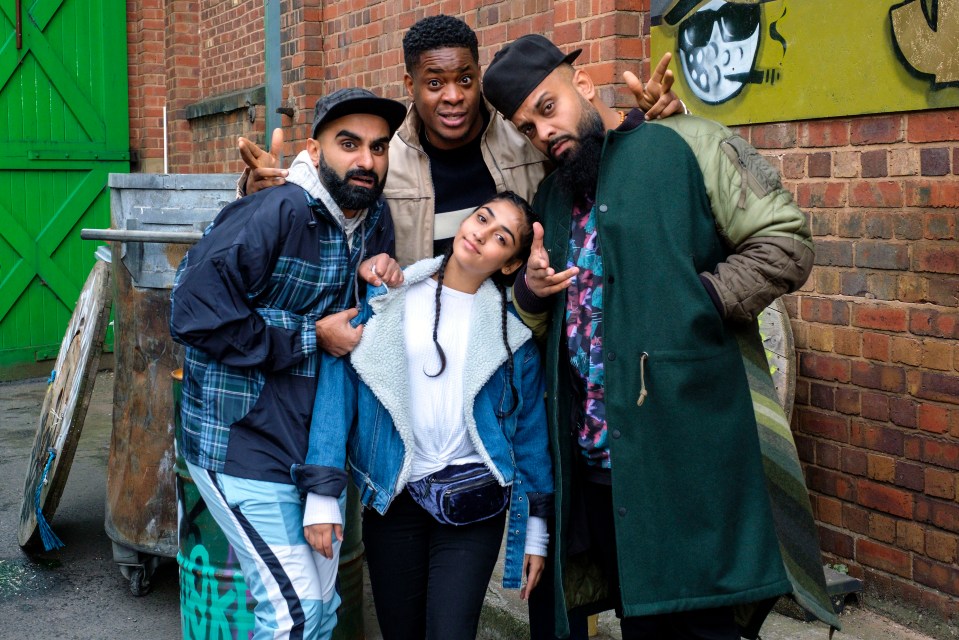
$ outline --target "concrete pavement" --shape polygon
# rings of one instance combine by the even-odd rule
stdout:
[[[112,373],[100,372],[68,480],[51,527],[67,545],[59,551],[29,556],[18,546],[17,534],[24,481],[46,387],[45,379],[0,384],[0,576],[0,638],[31,640],[171,639],[180,638],[178,583],[176,565],[170,560],[160,566],[154,576],[152,593],[144,597],[134,597],[113,559],[111,542],[104,531],[105,482],[112,414]]]
[[[0,639],[37,640],[125,640],[139,638],[150,640],[173,640],[180,638],[179,599],[176,563],[167,558],[154,574],[151,594],[136,598],[114,562],[110,541],[103,530],[106,472],[112,416],[112,373],[100,372],[69,478],[52,526],[68,546],[58,551],[28,557],[16,543],[23,484],[46,386],[44,379],[0,384],[0,544]],[[519,601],[517,592],[505,592],[498,587],[502,575],[498,569],[489,588],[480,638],[517,640],[527,635],[525,604]],[[834,636],[834,640],[932,640],[860,607],[848,606],[842,618],[845,629]],[[826,640],[829,631],[821,624],[805,624],[774,612],[762,630],[762,640]],[[617,623],[610,613],[600,616],[596,640],[620,640]],[[365,609],[366,638],[381,640],[367,586]]]
[[[511,640],[528,637],[528,629],[525,603],[520,602],[517,591],[505,591],[499,587],[502,576],[502,561],[497,567],[487,593],[486,604],[480,638],[484,640]],[[853,603],[847,603],[841,616],[842,630],[833,634],[833,640],[934,640],[929,636],[918,633]],[[762,640],[829,640],[828,627],[819,622],[807,623],[774,611],[766,620],[760,634]],[[597,622],[597,634],[589,640],[622,640],[617,618],[610,611],[600,615]],[[798,613],[798,607],[792,603],[788,606],[776,606],[787,612],[793,609]]]

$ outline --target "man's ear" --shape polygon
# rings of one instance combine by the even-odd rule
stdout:
[[[592,101],[596,94],[596,91],[592,79],[587,72],[577,67],[574,71],[572,81],[574,86],[581,95],[588,101]]]
[[[306,149],[315,168],[319,166],[319,164],[321,151],[319,142],[313,138],[308,138],[306,142]]]
[[[410,73],[404,73],[404,85],[410,99],[413,100],[413,94],[414,80]]]

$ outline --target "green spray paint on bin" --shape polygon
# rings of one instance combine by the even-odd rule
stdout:
[[[180,569],[181,620],[184,639],[221,639],[247,638],[252,636],[255,619],[253,613],[255,602],[249,592],[232,549],[202,504],[192,481],[178,477],[178,485],[184,488],[186,506],[192,503],[194,507],[199,503],[202,509],[197,518],[188,525],[190,529],[185,538],[181,536],[177,559]],[[206,520],[213,524],[203,527],[198,525]]]
[[[183,640],[235,640],[252,638],[255,623],[254,608],[256,603],[245,582],[236,554],[203,502],[181,456],[178,451],[176,458],[179,549],[177,555],[180,578],[181,623]],[[343,542],[337,580],[342,602],[337,612],[338,622],[332,640],[361,640],[364,636],[363,614],[362,539],[360,533],[360,506],[355,488],[349,484]],[[182,371],[173,372],[174,418],[177,442],[180,428],[180,402]]]
[[[178,521],[178,545],[177,561],[179,568],[182,638],[186,640],[237,640],[252,637],[255,620],[253,612],[255,601],[246,584],[234,551],[207,508],[190,475],[183,458],[177,450],[176,458]],[[182,370],[173,373],[174,417],[177,442],[180,434],[180,410]]]

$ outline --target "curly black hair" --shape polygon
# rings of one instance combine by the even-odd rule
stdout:
[[[404,36],[403,41],[403,49],[406,68],[407,72],[411,74],[421,55],[425,52],[440,48],[452,47],[469,49],[475,62],[479,62],[478,51],[478,43],[476,34],[466,23],[459,19],[448,15],[437,15],[424,18],[413,24]]]

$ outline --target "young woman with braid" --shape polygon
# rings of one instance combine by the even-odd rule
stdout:
[[[349,361],[328,357],[322,362],[306,465],[294,469],[294,477],[311,500],[328,505],[329,518],[305,527],[305,536],[321,554],[341,533],[335,499],[344,488],[346,460],[364,506],[363,535],[375,606],[385,640],[475,639],[481,607],[508,521],[504,588],[522,588],[520,597],[526,599],[539,580],[545,560],[547,541],[545,518],[550,513],[553,489],[544,410],[544,382],[538,353],[528,329],[511,313],[505,290],[531,250],[533,215],[527,202],[512,192],[501,192],[473,212],[461,224],[447,253],[441,257],[419,261],[406,269],[404,285],[369,297],[372,314]]]

